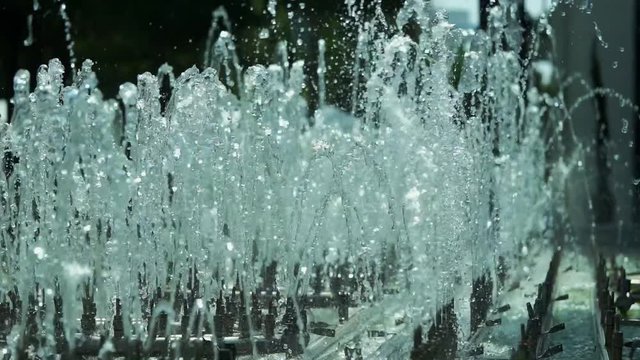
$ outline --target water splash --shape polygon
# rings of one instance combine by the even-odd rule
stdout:
[[[600,43],[605,49],[608,48],[608,43],[604,41],[603,35],[596,22],[594,20],[594,23],[593,21],[595,33],[597,38]]]
[[[318,83],[319,103],[321,107],[325,105],[325,100],[326,94],[325,96],[326,89],[325,78],[326,68],[325,57],[326,47],[325,40],[318,40],[318,49],[319,53],[318,58],[318,67],[317,71],[318,79]]]
[[[75,43],[72,36],[72,25],[69,17],[67,13],[67,7],[65,3],[61,0],[56,0],[60,3],[59,14],[64,23],[65,39],[67,43],[67,49],[69,53],[70,61],[70,65],[72,74],[75,78],[75,71],[77,60],[75,54]]]
[[[236,316],[266,318],[267,314],[252,313],[252,297],[277,296],[281,301],[264,306],[294,333],[304,332],[302,297],[326,291],[371,308],[391,301],[414,324],[427,320],[472,280],[495,271],[499,258],[515,259],[527,241],[548,238],[548,226],[563,200],[554,196],[577,161],[547,165],[543,124],[565,121],[565,112],[556,111],[558,99],[543,90],[557,79],[548,62],[521,62],[517,50],[522,39],[509,28],[515,19],[500,8],[491,13],[492,28],[474,33],[452,28],[443,15],[421,1],[410,1],[397,17],[399,28],[415,20],[421,31],[416,38],[390,32],[381,13],[359,28],[353,110],[349,114],[326,103],[324,41],[319,41],[318,108],[311,119],[302,93],[305,82],[303,61],[289,62],[285,44],[277,47],[277,64],[243,67],[239,62],[228,17],[222,8],[214,11],[202,72],[194,66],[175,78],[171,66],[163,65],[156,76],[145,72],[133,83],[121,84],[117,100],[103,98],[91,60],[84,61],[71,86],[63,87],[63,66],[57,59],[38,68],[36,89],[29,89],[30,73],[21,69],[14,78],[14,112],[2,145],[16,160],[8,177],[0,180],[3,205],[3,271],[16,287],[3,286],[1,294],[20,294],[23,298],[43,288],[47,314],[46,337],[76,345],[76,334],[101,333],[113,339],[155,339],[155,323],[167,333],[200,334],[226,330],[208,316],[233,305]],[[30,331],[25,310],[9,327],[16,340]],[[252,353],[256,353],[257,321],[236,331],[251,339]],[[544,87],[524,89],[523,75],[534,77],[536,68]],[[69,22],[62,6],[72,59],[71,71],[76,71]],[[54,342],[42,344],[45,353],[56,352]],[[110,319],[98,327],[89,317]],[[109,342],[102,350],[109,352],[118,342]],[[11,351],[20,351],[20,342],[13,342]],[[286,346],[292,351],[299,345],[297,340]]]

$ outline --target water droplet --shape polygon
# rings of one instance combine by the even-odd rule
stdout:
[[[607,43],[604,41],[602,33],[598,26],[596,22],[594,20],[593,25],[594,23],[594,28],[596,35],[596,36],[600,43],[605,49],[608,48],[608,43]]]
[[[38,259],[40,260],[44,258],[45,256],[45,252],[43,248],[39,246],[36,246],[33,250],[33,252]]]
[[[33,20],[33,15],[29,14],[27,18],[27,26],[28,34],[27,38],[23,41],[23,45],[26,47],[31,46],[33,43],[33,24],[32,26]]]
[[[121,85],[119,89],[119,95],[125,105],[132,106],[136,104],[137,98],[137,88],[133,83],[128,82]]]
[[[275,17],[276,15],[276,9],[277,1],[275,0],[270,0],[268,1],[267,10],[272,17]]]

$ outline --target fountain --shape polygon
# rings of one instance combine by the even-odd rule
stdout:
[[[0,178],[2,208],[0,306],[5,352],[19,358],[57,354],[133,358],[157,356],[228,358],[274,354],[312,358],[391,358],[431,358],[419,352],[424,346],[444,359],[467,350],[470,333],[500,322],[486,318],[493,312],[507,283],[507,267],[519,268],[524,252],[548,248],[555,228],[564,221],[562,192],[566,178],[581,156],[556,159],[547,146],[560,138],[561,126],[569,120],[552,66],[551,27],[544,15],[525,34],[520,30],[521,10],[515,2],[487,7],[482,31],[459,30],[447,22],[446,14],[421,1],[407,1],[392,25],[379,16],[361,22],[357,43],[352,112],[348,113],[326,102],[324,42],[318,42],[318,108],[312,113],[302,92],[306,84],[302,61],[289,63],[286,45],[279,47],[281,62],[269,65],[240,65],[232,33],[216,27],[230,21],[222,9],[215,12],[203,69],[192,67],[175,78],[170,65],[138,76],[137,83],[121,84],[118,99],[104,99],[90,60],[85,60],[65,87],[63,63],[55,59],[37,69],[35,89],[29,88],[31,74],[23,69],[15,75],[12,120],[0,132],[7,176]],[[551,286],[537,295],[548,304]],[[428,334],[417,332],[412,345],[413,330],[432,327]],[[409,35],[400,30],[409,27],[420,30]]]

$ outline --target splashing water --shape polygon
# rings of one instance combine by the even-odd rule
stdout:
[[[608,43],[604,41],[602,33],[598,26],[596,22],[594,20],[594,23],[593,21],[595,33],[597,38],[600,43],[605,49],[608,48]]]
[[[374,306],[394,292],[396,305],[415,323],[422,321],[476,277],[495,272],[498,257],[513,259],[526,241],[543,242],[561,200],[554,195],[562,185],[571,163],[556,167],[545,162],[544,122],[563,122],[552,95],[525,85],[524,78],[533,77],[534,67],[523,67],[511,7],[498,7],[490,12],[490,30],[473,33],[452,28],[443,15],[420,1],[408,1],[398,17],[398,29],[414,20],[421,29],[418,38],[379,32],[380,23],[360,26],[354,82],[363,81],[362,90],[353,90],[353,114],[325,104],[325,41],[319,44],[318,90],[320,107],[311,119],[306,101],[301,94],[305,81],[302,60],[289,64],[285,44],[278,64],[243,67],[238,60],[228,18],[222,10],[215,11],[202,72],[194,66],[176,78],[167,64],[155,76],[147,72],[120,87],[118,100],[104,99],[90,60],[83,63],[71,86],[63,87],[64,66],[55,59],[37,69],[35,90],[29,89],[30,74],[23,69],[14,76],[13,116],[0,141],[15,160],[7,178],[2,177],[2,294],[18,294],[25,299],[37,289],[46,314],[39,321],[42,354],[54,353],[59,323],[72,349],[78,332],[86,330],[85,310],[104,320],[121,316],[122,329],[113,328],[111,320],[89,328],[115,337],[119,330],[128,338],[148,339],[151,330],[141,321],[161,322],[161,315],[190,319],[194,333],[203,334],[205,323],[190,315],[220,308],[208,301],[229,290],[235,279],[245,291],[242,300],[267,288],[289,299],[324,288],[344,274],[340,291],[353,291],[356,303]],[[14,352],[29,325],[27,301],[10,329]],[[275,16],[275,2],[269,2],[269,12]],[[171,305],[180,297],[185,307]],[[257,332],[257,324],[250,322],[250,332]],[[165,321],[167,332],[175,324]],[[544,84],[553,80],[549,71]]]
[[[57,0],[60,3],[59,14],[64,23],[65,39],[67,43],[67,49],[69,53],[70,59],[70,63],[71,71],[74,72],[76,67],[77,61],[75,54],[75,43],[72,37],[71,30],[71,22],[66,10],[67,5],[61,0]],[[34,9],[36,6],[34,2]]]

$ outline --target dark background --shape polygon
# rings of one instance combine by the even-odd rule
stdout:
[[[76,0],[66,0],[64,4],[71,23],[71,37],[75,44],[76,68],[87,58],[94,60],[101,90],[108,97],[114,97],[120,84],[127,81],[135,83],[137,75],[147,71],[156,73],[159,66],[166,62],[173,67],[176,76],[192,65],[202,68],[207,36],[212,20],[212,11],[222,5],[228,11],[232,24],[231,32],[235,38],[242,66],[273,63],[276,45],[279,40],[287,40],[290,60],[305,59],[305,70],[312,83],[307,88],[307,97],[314,106],[318,38],[327,41],[327,101],[348,110],[352,65],[357,31],[355,25],[346,16],[344,0],[278,1],[276,20],[267,12],[267,0]],[[65,37],[65,25],[60,13],[61,2],[54,0],[39,0],[40,10],[33,11],[33,0],[0,0],[0,98],[10,98],[12,94],[12,77],[19,68],[25,68],[34,74],[38,66],[55,57],[60,58],[68,70],[70,58]],[[384,0],[383,7],[390,22],[403,0]],[[24,40],[29,36],[27,18],[32,13],[33,44],[25,47]],[[269,29],[270,36],[264,40],[258,37],[262,29]]]

